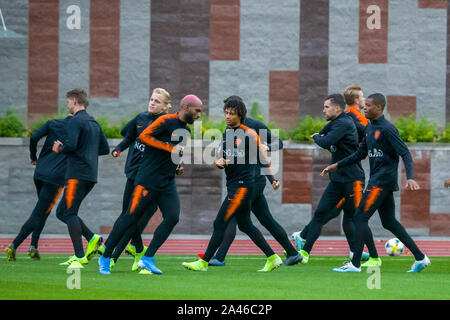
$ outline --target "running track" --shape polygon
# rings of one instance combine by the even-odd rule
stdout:
[[[158,254],[190,254],[195,255],[198,253],[203,253],[206,249],[209,239],[197,239],[187,238],[185,239],[168,239],[158,251]],[[70,238],[41,238],[39,242],[39,249],[40,253],[65,254],[73,254],[73,248]],[[318,240],[315,244],[311,254],[316,255],[348,255],[348,246],[345,240]],[[416,242],[423,252],[429,256],[450,256],[450,241],[442,240],[421,240]],[[259,255],[263,253],[249,240],[236,239],[229,250],[229,254],[252,255]],[[385,240],[374,240],[380,256],[386,255],[384,248]],[[283,248],[274,240],[267,241],[277,254],[283,254]],[[4,253],[4,249],[12,240],[12,238],[0,238],[0,253]],[[16,252],[19,253],[26,253],[30,244],[30,239],[26,239]],[[151,239],[144,239],[144,244],[147,246]],[[411,253],[406,249],[406,255]]]

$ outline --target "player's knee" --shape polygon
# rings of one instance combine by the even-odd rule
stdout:
[[[165,223],[170,225],[175,226],[179,221],[179,215],[171,215],[169,216],[164,219]]]
[[[238,226],[239,230],[247,234],[250,232],[253,226],[251,223],[238,223]]]
[[[213,227],[215,231],[221,231],[225,232],[225,223],[220,219],[216,219],[213,224]]]
[[[61,221],[65,223],[67,222],[67,220],[64,213],[64,210],[60,209],[60,207],[58,207],[56,211],[56,217]]]
[[[383,228],[384,228],[390,231],[393,230],[396,224],[396,221],[394,220],[381,220]]]
[[[356,214],[354,217],[353,222],[354,220],[355,227],[362,226],[360,225],[368,224],[368,220],[365,218],[364,214]]]

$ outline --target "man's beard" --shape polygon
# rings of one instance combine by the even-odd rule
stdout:
[[[189,124],[193,124],[194,120],[194,115],[191,113],[186,113],[185,118],[186,122]]]

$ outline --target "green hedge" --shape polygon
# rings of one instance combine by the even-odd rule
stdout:
[[[436,124],[429,122],[427,119],[423,118],[418,122],[416,120],[414,114],[408,117],[401,117],[395,122],[395,126],[398,128],[399,134],[403,141],[408,142],[433,142],[438,140]]]
[[[0,117],[0,137],[24,137],[26,134],[27,130],[25,126],[23,124],[20,118],[16,115],[14,113],[12,110],[8,110],[4,116]]]
[[[424,118],[417,122],[414,114],[408,117],[399,117],[395,124],[402,139],[406,142],[433,142],[450,143],[450,123],[442,132],[438,130],[436,124],[431,122]],[[24,125],[19,117],[12,110],[8,110],[5,115],[0,116],[0,137],[27,137],[32,132],[51,119],[62,118],[66,117],[66,113],[62,111],[57,114],[50,116],[41,118],[29,128]],[[279,136],[281,140],[302,141],[313,141],[310,136],[314,133],[319,132],[327,122],[322,118],[314,118],[307,116],[299,118],[298,122],[295,128],[288,130],[279,129]],[[120,131],[129,119],[123,119],[120,125],[111,125],[106,117],[96,118],[107,138],[122,138]],[[206,114],[202,114],[202,136],[208,129],[216,129],[223,133],[226,127],[226,123],[224,119],[219,123],[207,118]],[[249,116],[266,124],[268,128],[272,130],[277,128],[273,122],[267,122],[264,118],[259,109],[259,104],[256,102],[252,104]],[[194,133],[193,126],[191,126],[191,136],[194,137]],[[130,119],[135,116],[135,113]]]

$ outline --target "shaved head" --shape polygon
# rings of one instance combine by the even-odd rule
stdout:
[[[188,123],[188,124],[192,124],[193,122],[201,117],[202,109],[203,105],[202,101],[195,95],[191,94],[187,95],[181,100],[180,105],[181,109],[180,110],[180,119]]]
[[[181,101],[180,105],[183,106],[197,105],[201,105],[203,104],[202,102],[196,95],[190,94],[191,95],[186,95]]]

